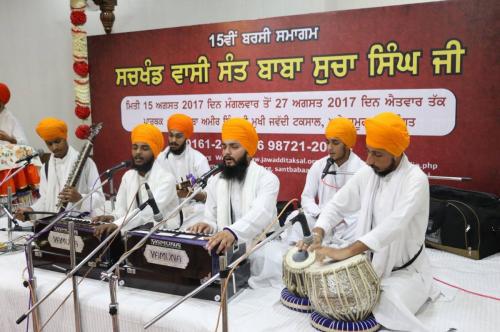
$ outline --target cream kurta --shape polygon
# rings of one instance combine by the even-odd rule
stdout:
[[[17,141],[17,144],[22,145],[28,145],[27,139],[22,127],[17,119],[11,112],[5,109],[0,112],[0,129],[6,132],[9,136],[13,136]],[[0,140],[0,144],[7,144],[8,142]]]
[[[148,200],[148,198],[144,183],[148,183],[160,211],[165,219],[179,204],[175,187],[175,180],[173,175],[167,171],[155,161],[152,168],[144,177],[139,175],[137,171],[132,169],[127,171],[123,176],[121,182],[116,198],[115,209],[113,212],[115,219],[114,223],[119,226],[123,223],[128,211],[128,216],[132,215],[138,207],[138,202],[139,205]],[[135,217],[124,225],[122,231],[126,231],[153,221],[154,223],[152,207],[147,206]],[[173,229],[179,227],[179,217],[178,214],[168,221],[164,228]]]
[[[382,293],[381,298],[373,312],[377,321],[389,329],[413,331],[424,331],[425,327],[413,315],[431,295],[432,279],[429,262],[424,249],[415,262],[406,268],[396,272],[391,271],[396,267],[402,266],[412,258],[424,243],[429,211],[429,188],[427,176],[416,166],[410,163],[404,155],[398,168],[385,177],[379,177],[371,168],[366,167],[359,171],[325,206],[316,225],[328,232],[348,214],[361,209],[358,224],[356,229],[357,239],[367,245],[373,252],[372,263],[376,272],[381,278]]]
[[[338,192],[353,175],[341,174],[327,174],[322,180],[323,171],[327,163],[329,156],[323,158],[314,162],[307,174],[306,182],[301,197],[301,205],[307,217],[310,228],[314,227],[316,221],[326,203]],[[357,212],[344,217],[345,222],[340,224],[333,229],[333,237],[329,236],[328,241],[339,246],[344,246],[352,242],[355,238],[355,231],[357,219]],[[330,167],[329,171],[355,173],[366,164],[351,150],[349,157],[340,167],[335,163]],[[299,223],[293,226],[293,230],[287,241],[296,241],[302,238],[302,233]],[[318,203],[315,202],[317,197]]]
[[[69,146],[66,156],[63,159],[55,158],[52,153],[49,160],[48,175],[47,179],[44,166],[40,170],[40,184],[39,188],[40,198],[30,207],[36,211],[40,211],[57,212],[58,195],[63,189],[70,173],[77,159],[79,154],[76,150]],[[101,183],[97,169],[93,160],[88,158],[83,168],[76,188],[79,193],[84,197],[95,188],[101,187]],[[76,211],[87,212],[91,212],[91,216],[99,215],[103,213],[105,199],[101,188],[84,201]],[[70,202],[65,210],[73,209],[72,204]]]
[[[157,156],[157,162],[173,174],[177,183],[183,182],[187,179],[187,175],[190,174],[197,178],[209,171],[210,169],[207,158],[202,154],[187,144],[185,149],[179,156],[171,152],[169,146]],[[192,200],[182,209],[183,215],[183,221],[181,229],[185,229],[195,224],[195,223],[203,221],[204,209],[204,203]],[[180,198],[180,202],[184,201]]]

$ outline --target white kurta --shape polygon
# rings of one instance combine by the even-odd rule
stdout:
[[[40,198],[30,207],[36,211],[57,212],[58,195],[63,189],[77,159],[79,154],[75,149],[70,146],[66,155],[63,159],[55,158],[52,153],[49,160],[48,173],[48,179],[45,175],[45,167],[40,168],[40,184],[39,188]],[[84,197],[95,188],[101,187],[101,183],[96,165],[92,159],[88,158],[83,168],[76,188],[79,193]],[[88,198],[84,200],[80,207],[74,209],[77,211],[86,212],[90,212],[92,216],[99,215],[103,213],[105,199],[101,188]],[[65,210],[73,209],[73,205],[69,203]]]
[[[415,262],[406,268],[396,272],[391,271],[396,267],[400,267],[410,260],[424,243],[429,211],[429,188],[427,176],[417,166],[410,163],[404,155],[398,168],[385,177],[379,177],[368,165],[360,170],[324,207],[316,225],[328,232],[348,214],[361,209],[356,233],[357,239],[367,245],[373,252],[372,266],[381,278],[382,291],[380,300],[373,312],[377,321],[387,328],[408,331],[425,331],[426,329],[414,315],[431,295],[432,279],[429,262],[424,249]]]
[[[22,127],[17,119],[11,112],[5,109],[0,112],[0,129],[6,132],[9,136],[13,136],[17,141],[17,144],[22,145],[28,145],[27,139]],[[0,144],[4,144],[8,143],[8,142],[0,140]]]
[[[137,210],[139,205],[148,200],[148,198],[144,183],[148,183],[160,211],[165,219],[179,204],[175,187],[175,180],[173,175],[155,162],[151,170],[144,176],[140,176],[136,170],[130,169],[123,175],[119,189],[116,196],[115,209],[113,212],[115,219],[114,223],[119,226],[130,216]],[[122,227],[122,231],[126,231],[153,221],[154,223],[152,207],[147,206],[135,217]],[[179,228],[179,215],[177,214],[167,222],[164,228],[171,229]]]
[[[249,166],[243,184],[235,180],[228,181],[217,175],[210,179],[207,188],[207,200],[205,206],[205,222],[209,223],[213,228],[219,231],[227,227],[237,236],[239,243],[246,243],[248,249],[254,239],[276,219],[276,206],[280,183],[275,175],[263,167],[252,161]],[[250,256],[251,270],[251,276],[247,283],[254,288],[258,287],[273,286],[277,284],[281,285],[281,265],[282,251],[280,242],[274,240]]]
[[[157,162],[173,174],[177,183],[181,183],[187,179],[187,175],[190,174],[197,178],[209,171],[210,169],[207,158],[202,154],[187,144],[185,150],[179,156],[170,152],[170,148],[168,147],[158,155]],[[203,221],[204,209],[204,203],[191,200],[182,210],[183,222],[181,228],[183,230],[199,222]],[[181,203],[184,199],[180,199]]]
[[[323,207],[345,184],[354,175],[340,174],[327,174],[322,180],[323,171],[327,163],[329,156],[323,158],[314,162],[307,174],[306,182],[301,197],[301,205],[307,217],[310,229],[313,227]],[[333,245],[342,247],[347,245],[354,241],[356,224],[358,216],[356,212],[345,217],[344,222],[336,226],[333,230],[333,234],[328,236],[327,241]],[[366,164],[351,150],[349,157],[340,167],[335,163],[330,167],[329,171],[355,173]],[[289,242],[296,241],[303,237],[302,231],[299,224],[295,224],[291,233],[287,238]]]
[[[215,229],[219,231],[226,227],[230,229],[238,238],[239,242],[249,242],[262,232],[276,217],[276,203],[280,184],[278,178],[272,173],[252,160],[249,167],[244,181],[241,183],[235,180],[228,181],[220,177],[220,173],[210,179],[207,188],[207,198],[205,206],[205,222],[211,225]],[[232,218],[228,217],[232,210]],[[227,191],[223,190],[227,187]],[[228,216],[226,219],[224,215]]]

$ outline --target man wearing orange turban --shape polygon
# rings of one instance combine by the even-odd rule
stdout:
[[[94,222],[101,222],[105,224],[95,227],[95,235],[99,237],[110,233],[119,227],[125,231],[153,221],[158,222],[169,216],[179,203],[175,191],[175,179],[173,175],[162,167],[156,160],[164,146],[164,140],[162,132],[155,126],[150,124],[139,124],[131,131],[131,142],[132,168],[123,175],[116,198],[115,209],[111,215],[102,215],[93,219]],[[130,221],[125,218],[134,214],[134,209],[138,209],[140,205],[149,199],[145,184],[149,186],[158,207],[160,213],[155,215],[150,205],[141,211]],[[172,229],[179,227],[179,216],[173,216],[164,227]]]
[[[202,140],[187,142],[191,137],[193,133],[193,122],[192,118],[186,115],[178,113],[170,116],[167,124],[169,145],[158,157],[158,162],[169,171],[173,174],[177,182],[177,194],[181,201],[189,195],[192,185],[190,179],[198,178],[210,170],[207,158],[200,152],[193,147],[196,143],[204,141]],[[203,220],[204,207],[204,203],[206,199],[206,192],[202,190],[189,202],[185,206],[182,210],[181,216],[182,230],[186,229],[194,224]]]
[[[93,160],[88,158],[84,165],[78,182],[75,187],[68,187],[65,185],[75,166],[79,156],[79,153],[67,143],[67,133],[68,129],[65,122],[56,118],[45,118],[39,122],[36,128],[37,133],[47,146],[51,153],[50,159],[44,166],[41,171],[40,184],[39,188],[40,198],[29,208],[23,208],[18,210],[16,215],[19,219],[24,220],[24,212],[43,211],[58,212],[57,206],[59,201],[69,204],[66,209],[74,209],[72,205],[87,195],[95,188],[100,188],[100,184],[99,175],[97,168]],[[99,189],[98,191],[92,194],[92,198],[86,198],[76,209],[77,211],[88,212],[94,215],[102,213],[105,200],[103,192]]]
[[[310,227],[312,228],[320,214],[323,207],[345,184],[365,163],[351,150],[356,143],[357,133],[352,121],[346,118],[338,117],[329,121],[325,131],[325,136],[327,145],[328,155],[314,162],[307,174],[306,182],[301,197],[301,205],[304,211]],[[333,234],[329,234],[327,241],[335,246],[344,246],[355,239],[355,232],[357,217],[355,213],[351,215],[345,216],[344,221],[333,229]],[[300,226],[297,222],[293,227],[287,238],[289,243],[295,242],[303,237]],[[293,213],[288,218],[294,218]]]
[[[10,99],[10,91],[7,85],[3,83],[0,83],[0,144],[8,144],[6,143],[16,144],[27,145],[28,143],[24,132],[18,120],[10,111],[6,109],[6,105]]]
[[[358,171],[322,210],[313,232],[315,240],[310,250],[315,250],[320,259],[327,256],[335,260],[342,260],[369,250],[372,254],[372,264],[381,281],[381,296],[373,311],[376,321],[388,329],[407,331],[427,331],[426,327],[414,315],[425,302],[436,294],[432,287],[432,273],[424,246],[425,236],[429,214],[429,186],[427,177],[418,166],[411,163],[404,152],[409,145],[410,140],[406,125],[400,116],[386,111],[366,120],[366,143],[368,154],[366,162],[369,166]],[[343,220],[343,215],[359,211],[357,239],[354,243],[343,249],[322,247],[323,236]]]
[[[223,160],[222,173],[218,174],[212,178],[207,187],[207,200],[205,206],[205,221],[196,225],[191,228],[198,232],[218,232],[209,239],[208,250],[214,248],[219,252],[223,251],[230,247],[236,242],[248,244],[272,222],[276,215],[276,205],[279,188],[279,180],[273,173],[258,164],[253,158],[257,152],[258,142],[257,132],[250,122],[241,118],[232,118],[224,122],[222,129],[222,154]],[[253,276],[259,271],[252,271]]]

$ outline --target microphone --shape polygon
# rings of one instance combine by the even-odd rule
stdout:
[[[328,158],[327,161],[327,162],[324,169],[323,170],[321,178],[323,181],[324,177],[328,174],[328,171],[333,163],[334,163],[334,160],[332,158]]]
[[[156,202],[149,185],[150,184],[146,183],[144,184],[148,195],[148,203],[151,207],[153,211],[153,217],[154,221],[159,222],[163,220],[163,216],[158,207]]]
[[[301,207],[298,214],[289,221],[292,223],[299,222],[301,226],[303,234],[304,235],[303,240],[304,244],[310,246],[313,242],[313,237],[311,234],[304,212]],[[309,257],[309,253],[306,251],[302,251],[300,250],[293,254],[292,259],[296,262],[304,262]]]
[[[307,221],[306,217],[302,208],[300,208],[298,214],[289,221],[293,224],[297,222],[299,222],[301,226],[304,238],[303,237],[303,242],[307,245],[308,245],[312,244],[313,240],[313,236],[311,234]]]
[[[25,161],[27,161],[27,163],[30,163],[32,159],[39,156],[39,152],[37,150],[36,152],[30,155],[26,156],[25,157],[20,159],[15,162],[17,165],[17,163],[21,163]]]
[[[207,172],[199,177],[196,181],[197,184],[201,184],[203,188],[204,187],[205,187],[209,178],[214,175],[215,175],[223,170],[224,166],[224,163],[220,163],[216,165]]]
[[[131,161],[129,160],[125,160],[127,161],[122,161],[122,162],[108,169],[103,173],[107,175],[109,175],[108,176],[113,174],[116,171],[122,168],[127,168],[131,166]]]

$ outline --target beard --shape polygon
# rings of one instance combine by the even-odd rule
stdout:
[[[393,158],[391,163],[388,168],[382,171],[381,171],[377,169],[373,166],[371,166],[373,170],[378,176],[383,177],[387,176],[390,173],[396,169],[396,160]]]
[[[154,163],[154,158],[149,159],[151,160],[146,161],[141,165],[137,165],[135,162],[134,158],[132,158],[132,166],[131,168],[139,172],[139,173],[143,173],[145,174],[150,171]]]
[[[247,154],[245,151],[245,154],[238,160],[234,162],[236,162],[235,166],[226,166],[225,162],[224,165],[221,175],[221,177],[227,180],[230,180],[235,179],[239,182],[242,182],[244,180],[248,166],[249,166],[249,162],[247,158]]]
[[[170,145],[170,152],[175,155],[179,155],[183,153],[186,148],[187,140],[183,142],[183,144],[179,146],[175,146],[176,149],[174,150],[172,147],[172,145]]]

